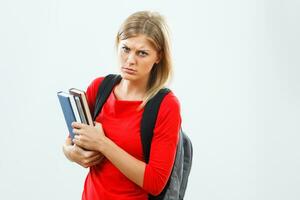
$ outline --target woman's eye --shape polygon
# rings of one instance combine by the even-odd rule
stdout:
[[[149,54],[143,51],[140,51],[139,54],[140,56],[144,57],[148,55]]]
[[[124,52],[128,53],[130,50],[128,47],[124,46],[122,48],[123,52]]]

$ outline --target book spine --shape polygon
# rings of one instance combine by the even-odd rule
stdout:
[[[82,104],[81,103],[83,111],[86,117],[87,123],[89,125],[94,125],[93,118],[90,111],[86,96],[85,92],[81,90],[79,90],[75,88],[70,88],[72,89],[69,89],[70,94],[77,96],[79,96]]]
[[[79,111],[79,115],[82,122],[82,123],[87,124],[87,121],[82,107],[82,103],[79,96],[74,96],[78,111]]]
[[[88,104],[85,94],[84,92],[82,95],[81,93],[81,100],[82,98],[83,105],[86,115],[88,122],[88,124],[94,126],[93,118],[92,118]]]

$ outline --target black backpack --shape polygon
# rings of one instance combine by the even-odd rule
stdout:
[[[172,171],[168,181],[162,192],[159,195],[155,196],[149,194],[149,200],[183,200],[185,192],[187,186],[188,178],[191,169],[193,152],[192,145],[191,141],[180,128],[180,136],[179,141],[177,146],[176,155]],[[145,162],[148,163],[149,159],[150,150],[153,133],[160,105],[163,99],[170,91],[169,89],[163,88],[151,99],[147,103],[144,108],[141,124],[141,137]],[[97,94],[93,118],[95,120],[97,116],[100,112],[104,104],[112,91],[113,87],[121,81],[121,76],[119,75],[109,74],[111,75],[106,76],[100,85]]]

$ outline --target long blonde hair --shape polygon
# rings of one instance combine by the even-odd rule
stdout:
[[[160,61],[158,64],[154,64],[152,68],[147,86],[147,91],[140,108],[144,107],[149,100],[162,88],[165,86],[170,79],[172,75],[172,64],[170,44],[169,34],[169,30],[167,25],[163,16],[156,12],[146,11],[140,11],[130,15],[123,23],[120,28],[117,35],[116,40],[116,47],[122,39],[123,40],[142,34],[148,37],[150,42],[154,45],[160,56]]]

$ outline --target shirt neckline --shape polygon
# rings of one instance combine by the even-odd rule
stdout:
[[[140,103],[144,101],[141,100],[121,100],[117,98],[117,95],[116,97],[114,90],[115,92],[115,87],[116,87],[115,85],[112,91],[112,95],[114,100],[118,102],[131,103]]]

